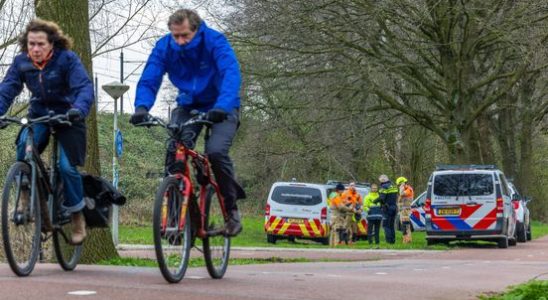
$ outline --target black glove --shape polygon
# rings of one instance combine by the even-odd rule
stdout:
[[[135,111],[135,113],[131,116],[130,121],[130,123],[134,125],[148,121],[149,116],[148,111],[144,106],[138,106]]]
[[[0,121],[0,130],[6,128],[9,124],[8,122]]]
[[[79,121],[84,119],[83,115],[81,111],[75,108],[72,108],[68,110],[66,114],[67,118],[70,122]]]
[[[207,119],[212,122],[214,123],[218,123],[222,122],[227,119],[227,114],[224,110],[216,108],[209,110],[207,114]]]

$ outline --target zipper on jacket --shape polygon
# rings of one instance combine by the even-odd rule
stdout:
[[[45,91],[43,83],[43,72],[41,69],[39,72],[39,82],[41,90],[42,96],[42,101],[45,101],[46,97]]]

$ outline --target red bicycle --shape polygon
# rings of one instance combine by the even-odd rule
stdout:
[[[195,133],[184,129],[192,125],[202,125],[206,127],[204,139],[208,140],[212,123],[206,119],[206,113],[192,112],[193,117],[181,125],[168,124],[156,117],[150,116],[149,120],[134,126],[161,126],[166,129],[170,137],[176,141],[174,162],[168,166],[168,174],[163,180],[156,193],[153,214],[153,232],[155,251],[160,270],[165,279],[171,283],[176,283],[182,280],[187,268],[191,249],[194,245],[196,237],[202,240],[202,249],[208,272],[212,278],[218,279],[223,277],[227,269],[230,251],[230,237],[225,235],[225,223],[228,219],[220,189],[212,174],[207,156],[194,150]],[[191,168],[194,172],[194,181],[191,175]]]

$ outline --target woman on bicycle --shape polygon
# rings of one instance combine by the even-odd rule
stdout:
[[[75,166],[84,166],[86,147],[86,130],[84,118],[89,112],[94,100],[93,85],[83,65],[77,55],[70,50],[72,42],[70,38],[63,33],[56,23],[39,19],[35,19],[28,24],[25,31],[19,39],[20,53],[16,56],[0,86],[0,115],[4,115],[25,85],[31,92],[30,104],[28,114],[31,119],[47,115],[51,110],[56,114],[66,114],[73,126],[56,128],[56,135],[59,142],[60,154],[58,164],[64,188],[64,205],[67,211],[72,217],[73,230],[72,243],[81,244],[86,235],[84,217],[81,211],[84,207],[82,177]],[[48,125],[44,124],[33,125],[35,145],[41,153],[48,144],[50,132]],[[16,142],[17,148],[17,160],[23,161],[25,156],[25,145],[27,130],[23,130],[19,135]],[[22,207],[29,204],[30,192],[23,190],[21,196]]]

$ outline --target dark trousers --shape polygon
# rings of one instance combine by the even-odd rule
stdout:
[[[375,239],[375,243],[378,244],[380,243],[379,238],[380,233],[381,219],[367,219],[368,223],[367,234],[369,244],[372,244],[373,240],[373,238]]]
[[[225,207],[229,212],[233,209],[237,209],[236,200],[245,198],[245,193],[235,178],[235,174],[233,164],[228,154],[237,130],[239,126],[239,120],[238,111],[233,111],[226,120],[220,123],[213,124],[211,127],[210,135],[205,144],[205,151],[211,164],[211,167],[224,199]],[[191,116],[188,110],[178,107],[172,111],[170,124],[181,124],[188,120]],[[175,141],[171,140],[169,144],[166,159],[166,169],[174,159]],[[193,125],[186,128],[184,132],[194,132],[193,142],[195,144],[203,126],[201,125]]]
[[[383,211],[383,228],[385,232],[385,238],[386,242],[390,244],[394,244],[395,242],[395,220],[397,213],[397,207],[395,206],[387,206]]]

